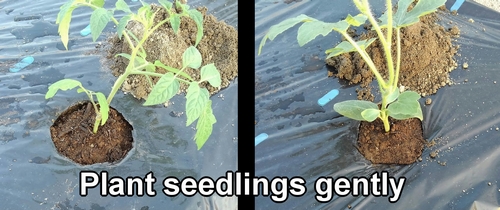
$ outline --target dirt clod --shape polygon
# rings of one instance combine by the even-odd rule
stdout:
[[[428,155],[432,158],[436,158],[438,154],[438,152],[437,151],[433,151]]]
[[[467,69],[469,65],[467,64],[469,63],[463,63],[463,66],[462,64],[463,69]]]
[[[432,99],[430,98],[426,98],[425,103],[426,105],[430,105],[432,103]]]

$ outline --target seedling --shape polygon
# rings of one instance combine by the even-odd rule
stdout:
[[[332,31],[337,31],[345,37],[346,41],[339,43],[336,47],[326,50],[327,58],[346,53],[357,51],[362,57],[376,77],[381,95],[383,100],[378,104],[369,101],[353,100],[348,100],[334,104],[334,110],[347,117],[355,120],[371,122],[379,118],[383,121],[385,131],[389,133],[390,129],[389,116],[398,120],[413,118],[423,119],[422,111],[418,100],[421,96],[413,91],[399,91],[398,84],[400,66],[401,48],[401,44],[400,29],[419,22],[419,17],[436,11],[438,7],[442,6],[446,0],[419,0],[409,12],[408,9],[414,0],[399,0],[397,11],[393,18],[392,4],[392,0],[386,0],[386,12],[379,18],[380,22],[375,19],[371,11],[368,0],[352,0],[361,14],[354,16],[348,15],[345,19],[335,23],[331,23],[320,21],[303,14],[296,17],[285,20],[278,24],[271,27],[260,43],[258,54],[260,55],[262,49],[267,39],[273,40],[278,35],[299,23],[304,23],[299,27],[297,38],[299,45],[302,46],[314,39],[319,35],[325,36]],[[359,26],[365,23],[367,18],[372,25],[372,30],[376,31],[379,40],[383,47],[387,64],[388,78],[384,79],[378,70],[366,51],[367,47],[377,39],[375,38],[364,40],[356,41],[346,32],[350,26]],[[396,67],[394,67],[391,51],[393,29],[395,30],[397,39],[396,44],[397,48]],[[385,35],[381,30],[385,28],[386,30]]]
[[[186,126],[190,125],[197,119],[195,139],[199,151],[212,133],[212,126],[217,121],[212,111],[212,102],[209,98],[210,94],[206,88],[202,88],[198,85],[206,80],[212,87],[220,87],[221,83],[220,73],[213,63],[202,66],[202,56],[196,47],[202,38],[203,34],[203,15],[195,9],[190,9],[188,5],[176,1],[173,3],[166,0],[159,0],[160,5],[164,7],[168,14],[168,18],[156,24],[153,22],[158,10],[152,11],[151,6],[143,2],[137,13],[132,12],[124,0],[118,0],[112,9],[104,9],[104,0],[71,0],[61,6],[56,22],[59,26],[58,30],[63,43],[67,50],[69,28],[73,10],[79,7],[89,7],[94,10],[90,18],[90,27],[94,43],[111,20],[116,26],[118,36],[125,39],[131,50],[131,54],[121,53],[117,55],[127,58],[129,62],[124,73],[118,77],[107,98],[101,93],[88,90],[78,81],[71,79],[63,79],[49,86],[45,99],[51,98],[60,90],[66,91],[78,87],[77,92],[86,92],[96,112],[96,119],[93,131],[97,133],[99,125],[104,125],[108,118],[109,104],[127,77],[134,74],[143,75],[149,80],[152,89],[147,99],[143,105],[147,106],[161,104],[172,98],[178,92],[181,82],[188,84],[186,96],[186,113],[187,119]],[[194,20],[197,26],[197,31],[195,45],[187,48],[183,54],[181,69],[168,66],[157,60],[151,63],[146,60],[147,54],[142,45],[154,31],[167,22],[170,22],[174,32],[178,32],[182,15]],[[125,28],[129,21],[135,21],[142,24],[144,30],[141,39]],[[194,80],[191,76],[184,72],[187,68],[200,69],[201,77],[199,81]],[[119,21],[113,16],[116,9],[127,13]],[[161,77],[155,85],[151,81],[150,77]],[[156,68],[166,69],[166,74],[157,73]],[[173,12],[173,6],[181,13]],[[93,99],[94,94],[97,98],[97,104]]]

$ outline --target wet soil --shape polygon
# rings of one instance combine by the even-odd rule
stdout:
[[[437,23],[439,14],[445,14],[446,8],[441,8],[441,11],[421,17],[421,21],[413,25],[401,29],[401,64],[400,71],[399,86],[404,86],[406,90],[411,90],[417,92],[423,96],[434,94],[441,87],[452,84],[449,78],[449,72],[457,68],[457,64],[453,56],[457,53],[458,47],[452,44],[452,38],[458,37],[460,32],[458,27],[445,28]],[[346,53],[326,60],[326,63],[334,68],[333,74],[329,74],[348,81],[351,84],[360,84],[361,89],[358,89],[358,99],[361,99],[373,101],[374,97],[370,86],[375,77],[359,54],[354,53]],[[382,44],[377,40],[367,48],[367,52],[370,56],[381,74],[386,78],[387,74],[386,62]],[[365,39],[377,37],[376,31],[370,31],[356,35],[356,31],[351,28],[351,34],[355,35],[355,40]],[[393,32],[392,52],[394,60],[394,67],[396,64],[396,33]],[[370,25],[365,25],[365,29],[370,29]]]
[[[203,24],[204,35],[197,47],[201,54],[203,59],[202,66],[213,63],[220,72],[222,82],[220,88],[215,88],[211,86],[206,82],[201,83],[200,87],[206,87],[212,96],[221,89],[227,87],[230,83],[238,74],[238,47],[238,35],[236,29],[222,21],[218,21],[213,15],[207,14],[207,8],[200,7],[196,9],[204,15]],[[182,17],[179,32],[175,34],[169,21],[154,31],[143,45],[146,51],[148,61],[153,62],[159,59],[165,65],[180,69],[182,64],[182,55],[187,47],[195,45],[195,41],[197,29],[195,22],[189,18]],[[108,57],[111,61],[111,68],[113,75],[118,76],[122,74],[128,64],[128,60],[122,57],[114,57],[119,53],[131,53],[128,44],[115,35],[108,40],[113,45],[108,51]],[[122,86],[122,91],[132,93],[137,99],[146,99],[152,88],[146,77],[141,75],[130,75]],[[167,18],[168,14],[164,8],[152,3],[152,11],[159,10],[154,21],[155,24]],[[131,31],[140,39],[142,38],[142,25],[134,21],[130,21],[126,28]],[[194,69],[187,68],[185,72],[189,74],[194,80],[199,80],[201,71]],[[184,93],[188,86],[181,82],[180,92]],[[156,68],[156,72],[161,73],[167,73],[164,69]],[[154,85],[160,78],[151,78]],[[172,11],[177,12],[173,7]]]
[[[423,137],[423,132],[420,120],[415,118],[404,120],[396,120],[389,118],[391,124],[391,128],[390,132],[385,132],[383,123],[380,119],[370,122],[361,121],[358,139],[358,150],[365,158],[375,164],[411,164],[415,162],[420,158],[426,142]]]
[[[51,137],[56,148],[59,153],[77,163],[84,165],[107,162],[114,163],[122,160],[131,149],[133,141],[132,132],[132,127],[120,113],[110,106],[109,117],[106,123],[102,126],[100,126],[96,134],[93,133],[93,127],[95,119],[95,112],[92,104],[88,101],[84,101],[71,106],[62,113],[58,117],[50,128]]]

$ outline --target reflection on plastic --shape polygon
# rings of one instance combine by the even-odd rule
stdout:
[[[339,93],[340,92],[336,89],[334,89],[330,91],[329,92],[319,99],[318,100],[318,104],[321,106],[323,106],[335,98]]]
[[[255,136],[255,146],[256,146],[260,143],[268,138],[268,134],[264,133],[259,134],[256,138]]]
[[[15,72],[19,72],[22,69],[26,67],[34,62],[34,58],[30,56],[23,58],[21,61],[14,65],[14,67],[10,68],[9,71],[15,73]]]

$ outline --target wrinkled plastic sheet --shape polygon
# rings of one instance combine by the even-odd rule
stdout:
[[[87,166],[81,166],[58,154],[51,140],[49,128],[58,113],[81,100],[86,100],[86,96],[75,91],[60,91],[51,101],[44,98],[48,85],[64,78],[77,79],[90,89],[108,94],[116,79],[102,62],[105,55],[95,52],[97,42],[103,42],[105,34],[93,43],[91,36],[82,37],[79,32],[87,26],[92,10],[79,8],[74,11],[70,29],[70,51],[63,50],[55,21],[59,8],[65,1],[25,1],[6,0],[0,2],[0,82],[0,209],[183,209],[235,209],[238,203],[236,197],[221,197],[216,194],[209,197],[203,197],[198,194],[190,197],[181,195],[173,197],[166,196],[163,192],[163,179],[169,176],[178,177],[179,180],[189,176],[198,179],[206,175],[215,179],[237,169],[238,122],[237,97],[238,80],[233,81],[229,86],[212,97],[214,114],[217,119],[211,136],[202,149],[198,151],[193,138],[196,132],[193,126],[185,127],[185,114],[179,117],[173,113],[184,113],[185,99],[183,95],[175,96],[168,107],[158,106],[142,106],[143,102],[119,91],[111,103],[133,126],[134,146],[125,159],[115,164],[104,163]],[[154,185],[156,196],[130,196],[116,197],[100,195],[100,186],[88,190],[88,195],[84,197],[80,196],[79,173],[83,171],[108,172],[108,180],[112,177],[143,177],[151,171],[157,180]],[[206,5],[209,13],[231,25],[237,26],[237,1],[228,1],[189,1],[191,7]],[[33,56],[34,62],[15,73],[8,70],[26,56]],[[133,12],[141,6],[141,2],[125,1],[130,5]],[[106,1],[106,8],[112,7],[116,1]],[[112,23],[103,32],[113,32]],[[150,3],[158,1],[146,1]]]
[[[258,123],[255,128],[255,136],[265,133],[268,137],[255,147],[255,175],[269,177],[301,177],[305,179],[307,192],[302,196],[289,196],[284,203],[274,203],[269,196],[257,196],[255,209],[365,209],[495,209],[499,208],[500,190],[500,110],[498,92],[500,88],[500,43],[498,37],[500,33],[500,14],[481,5],[466,1],[459,7],[457,16],[449,15],[441,16],[440,24],[446,27],[457,25],[462,33],[453,43],[461,46],[456,57],[459,67],[450,73],[451,80],[456,84],[440,88],[437,93],[430,96],[432,105],[424,105],[425,97],[420,100],[424,116],[424,139],[436,141],[437,145],[425,149],[422,155],[423,160],[410,165],[373,165],[360,154],[355,147],[358,131],[359,122],[345,118],[333,110],[333,103],[356,98],[356,85],[349,85],[344,81],[327,76],[327,68],[323,61],[325,57],[324,51],[340,42],[340,36],[334,32],[324,37],[320,37],[300,48],[296,40],[298,26],[285,32],[272,41],[267,42],[260,57],[256,53],[255,78],[255,116]],[[323,21],[334,22],[342,19],[348,14],[358,14],[351,1],[337,0],[300,1],[289,3],[261,0],[256,2],[256,22],[255,51],[270,26],[300,14],[305,14]],[[329,202],[320,203],[315,198],[314,182],[321,176],[335,178],[370,177],[373,173],[387,171],[392,178],[407,177],[400,199],[394,203],[390,203],[387,196],[333,196]],[[319,106],[316,101],[333,89],[339,89],[339,95],[324,106]],[[384,7],[384,1],[370,1],[374,14],[382,14]],[[429,158],[430,153],[439,149],[436,159]],[[445,7],[450,9],[456,1],[448,0]],[[461,68],[464,63],[469,64],[467,69]]]

